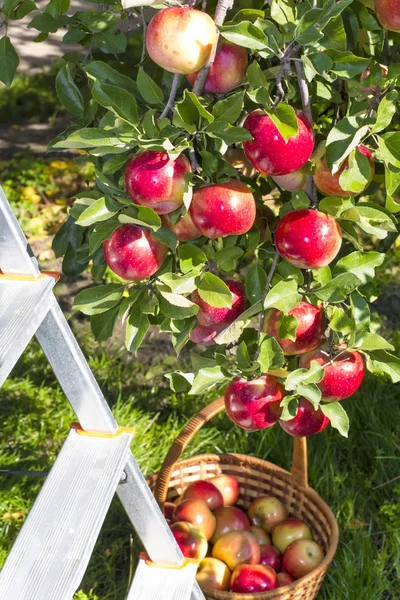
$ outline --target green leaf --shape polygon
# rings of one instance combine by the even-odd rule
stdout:
[[[316,361],[312,360],[311,362],[310,369],[300,368],[293,371],[289,374],[285,381],[285,388],[290,391],[296,390],[299,384],[306,385],[312,384],[320,382],[324,375],[324,370],[320,364]]]
[[[141,66],[138,71],[137,82],[137,86],[140,93],[144,100],[148,103],[152,105],[162,104],[164,100],[164,95],[161,89],[154,81],[144,70]]]
[[[354,319],[348,316],[342,308],[335,306],[332,307],[329,307],[330,318],[329,325],[330,329],[336,332],[342,333],[343,335],[347,335],[354,332],[356,329],[356,325]]]
[[[379,149],[378,153],[378,157],[382,160],[388,165],[392,165],[396,167],[400,168],[400,132],[389,132],[381,136],[377,136]]]
[[[246,275],[245,281],[246,295],[249,300],[251,304],[255,304],[261,300],[263,295],[266,283],[267,277],[265,270],[258,264],[256,264],[249,269]]]
[[[239,344],[236,355],[236,359],[240,369],[245,370],[247,370],[251,365],[251,361],[248,349],[245,342],[243,341]]]
[[[74,82],[71,70],[73,66],[69,63],[61,68],[56,77],[56,90],[58,98],[66,109],[75,116],[80,117],[82,116],[84,109],[84,101],[81,92]]]
[[[60,28],[70,23],[71,17],[65,16],[63,15],[59,17],[55,18],[49,13],[42,13],[37,15],[36,15],[28,26],[28,28],[34,28],[43,33],[54,33]]]
[[[337,171],[338,172],[344,161],[349,155],[359,144],[369,131],[369,125],[364,123],[361,117],[351,116],[353,117],[346,117],[337,123],[331,130],[328,136],[326,144],[326,159],[328,167],[334,175]]]
[[[70,148],[83,149],[94,148],[103,146],[118,147],[124,148],[124,144],[116,137],[111,132],[95,128],[83,128],[71,134],[64,140],[58,142],[52,147],[57,148]]]
[[[92,61],[84,67],[84,70],[91,79],[99,81],[101,83],[110,83],[130,92],[136,96],[136,98],[140,97],[136,83],[129,77],[112,68],[110,65],[102,61]]]
[[[85,314],[90,315],[100,314],[109,310],[118,304],[123,295],[125,286],[122,284],[110,283],[110,284],[93,287],[79,292],[75,298],[73,306]]]
[[[349,156],[348,161],[348,168],[342,172],[339,178],[339,185],[346,191],[350,191],[357,194],[361,193],[368,185],[371,179],[372,172],[370,163],[367,157],[356,149],[354,149]]]
[[[333,60],[333,65],[332,72],[337,74],[340,77],[344,79],[353,79],[355,76],[360,75],[366,70],[370,62],[370,58],[362,58],[353,54],[352,52],[348,51],[328,50],[327,53],[329,57]]]
[[[260,313],[262,309],[262,305],[261,302],[258,302],[252,306],[245,311],[234,321],[225,329],[216,336],[215,340],[217,344],[229,344],[237,341],[243,332],[243,330],[252,317]]]
[[[192,293],[197,287],[195,281],[200,271],[196,270],[183,275],[176,273],[166,273],[157,278],[170,288],[173,293],[178,294],[185,294]]]
[[[332,279],[331,269],[330,269],[329,265],[325,265],[327,266],[317,269],[312,270],[313,277],[316,282],[323,286],[327,283]]]
[[[246,74],[250,84],[254,88],[263,87],[267,85],[267,79],[262,70],[258,62],[255,59],[249,66]]]
[[[185,392],[189,391],[193,383],[194,379],[194,373],[186,373],[179,371],[170,373],[166,374],[165,376],[169,381],[171,390],[178,393],[181,392]]]
[[[242,127],[235,127],[226,122],[220,121],[216,121],[208,125],[204,132],[212,138],[220,139],[228,145],[239,143],[253,139],[252,136],[248,130]]]
[[[295,111],[293,107],[287,104],[280,103],[275,109],[274,111],[267,111],[267,113],[271,119],[286,142],[293,136],[297,135],[298,131],[298,122]]]
[[[59,17],[68,11],[70,4],[70,0],[50,0],[50,2],[46,5],[45,12],[51,14],[55,18]]]
[[[157,240],[164,244],[174,252],[176,248],[177,244],[177,239],[175,234],[171,230],[163,226],[153,231],[153,233]]]
[[[277,370],[281,368],[285,361],[282,349],[276,339],[269,335],[264,333],[262,333],[260,338],[259,355],[257,359],[260,365],[262,373],[266,373],[270,370]]]
[[[268,37],[264,33],[264,32],[249,21],[242,21],[239,23],[224,25],[219,27],[221,34],[221,36],[229,41],[241,46],[248,48],[255,51],[266,49],[269,45]]]
[[[115,220],[111,221],[107,221],[103,223],[99,223],[90,233],[89,242],[89,254],[91,255],[95,253],[101,246],[105,240],[109,239],[115,229],[119,227],[119,222]]]
[[[192,92],[186,89],[184,93],[184,100],[190,101],[200,117],[204,118],[209,124],[213,123],[214,117],[203,105],[199,98]]]
[[[137,351],[146,335],[150,326],[150,322],[148,316],[142,312],[134,308],[130,312],[127,322],[125,344],[128,351],[136,355]]]
[[[119,314],[120,306],[118,303],[116,306],[107,311],[100,314],[95,314],[90,317],[91,328],[95,338],[98,341],[105,341],[111,337],[113,333],[114,327]]]
[[[375,333],[365,332],[359,342],[355,345],[358,349],[367,351],[382,350],[394,350],[394,346],[388,342],[381,336]]]
[[[225,99],[218,102],[214,105],[213,110],[213,115],[217,120],[221,120],[225,121],[229,123],[233,123],[238,120],[241,114],[243,104],[244,92],[240,91]]]
[[[1,10],[9,19],[15,20],[19,20],[23,18],[32,11],[37,9],[36,3],[31,0],[4,0]]]
[[[385,253],[373,252],[366,252],[356,251],[340,259],[336,264],[334,268],[333,274],[336,275],[347,272],[355,274],[360,280],[364,284],[373,279],[375,275],[375,268],[383,264],[385,257]]]
[[[321,15],[321,9],[317,8],[312,8],[303,14],[296,26],[294,33],[294,39],[301,45],[312,44],[320,39],[323,35],[319,27],[317,29],[316,25],[318,22]]]
[[[326,416],[330,419],[331,426],[338,430],[341,435],[347,438],[350,424],[349,425],[349,420],[346,412],[340,403],[341,402],[330,402],[332,403],[320,404],[321,409]]]
[[[288,281],[281,281],[274,286],[268,293],[265,299],[264,309],[275,308],[284,312],[288,312],[296,306],[301,301],[302,297],[298,292],[297,287],[297,282],[293,279]]]
[[[83,211],[75,223],[81,226],[86,227],[95,223],[108,220],[109,219],[116,215],[121,206],[118,202],[110,198],[102,197],[93,202],[87,209]]]
[[[220,268],[225,271],[230,271],[234,269],[236,265],[236,261],[243,256],[244,252],[242,249],[236,246],[224,248],[216,252],[215,257],[215,261]]]
[[[304,277],[302,271],[297,267],[283,260],[281,260],[278,265],[277,269],[280,274],[286,279],[292,278],[301,286],[304,282]]]
[[[163,315],[173,319],[180,320],[189,318],[197,314],[199,307],[184,296],[165,291],[160,291],[160,309]]]
[[[385,237],[384,232],[389,231],[397,232],[396,223],[392,215],[374,203],[358,203],[356,208],[360,218],[357,222],[357,225],[365,231],[382,239],[379,230],[383,233],[383,237]]]
[[[220,278],[210,272],[204,274],[198,286],[198,292],[202,300],[211,306],[217,308],[232,308],[232,303],[233,299],[232,294],[228,287]]]
[[[305,398],[310,401],[313,406],[314,410],[318,410],[321,400],[322,395],[320,390],[317,385],[312,383],[310,384],[300,384],[296,387],[296,392],[299,396],[303,396]]]
[[[207,263],[207,258],[203,251],[194,245],[188,244],[186,245],[180,245],[178,248],[178,253],[180,261],[180,266],[182,273],[186,273],[190,272],[194,269],[199,266]]]
[[[375,375],[387,375],[393,383],[400,383],[400,358],[391,354],[384,350],[376,350],[367,355],[366,365],[368,370]]]
[[[154,232],[158,231],[161,227],[162,223],[160,217],[152,208],[138,205],[132,205],[127,208],[124,212],[119,215],[118,220],[122,223],[132,223],[150,228]]]
[[[208,390],[218,383],[220,383],[226,379],[224,374],[219,366],[200,369],[193,382],[193,384],[189,392],[189,395],[196,395]]]
[[[295,316],[281,312],[278,318],[278,332],[279,338],[284,339],[288,339],[294,341],[296,340],[296,333],[298,322]]]
[[[371,132],[373,133],[377,133],[387,128],[390,124],[395,113],[397,109],[396,104],[397,99],[398,101],[398,92],[395,90],[393,90],[380,101],[378,108],[376,122],[373,126]]]
[[[357,332],[361,332],[370,328],[370,310],[367,301],[361,295],[358,291],[355,291],[350,294],[350,302],[352,317],[355,323]]]
[[[328,214],[334,217],[339,217],[347,211],[351,211],[355,206],[355,202],[353,198],[328,197],[324,197],[319,203],[319,210]]]
[[[298,410],[299,402],[297,395],[288,395],[283,398],[280,404],[283,410],[280,419],[284,421],[288,421],[292,419],[296,416]]]
[[[111,54],[117,54],[125,52],[127,47],[127,43],[128,37],[123,33],[118,31],[116,27],[110,27],[104,31],[95,35],[94,38],[94,47],[99,49],[103,52]]]
[[[4,83],[8,87],[10,86],[14,78],[17,68],[19,64],[19,58],[8,36],[3,36],[0,40],[0,81]]]
[[[362,284],[362,282],[357,276],[352,273],[342,273],[329,281],[318,290],[313,290],[313,294],[321,300],[334,303],[337,302],[343,302],[349,294]]]
[[[121,118],[131,124],[137,124],[139,119],[135,97],[129,92],[121,88],[114,85],[105,83],[101,84],[96,82],[92,89],[93,98],[102,106],[108,109]]]

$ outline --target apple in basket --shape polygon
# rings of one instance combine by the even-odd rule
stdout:
[[[286,549],[282,558],[282,565],[284,570],[289,574],[296,579],[298,579],[308,574],[316,568],[322,561],[324,557],[324,554],[322,549],[318,543],[309,539],[298,539],[290,544]]]
[[[174,510],[172,518],[173,522],[186,522],[190,523],[203,532],[207,540],[210,540],[214,533],[216,525],[216,518],[203,501],[196,499],[187,499],[178,505]]]
[[[223,506],[224,502],[223,497],[220,491],[212,482],[204,480],[198,480],[189,485],[185,490],[183,494],[183,499],[196,499],[204,501],[209,509],[212,511]]]
[[[230,506],[228,507],[224,507],[217,509],[214,513],[216,520],[216,524],[215,531],[211,539],[211,543],[215,544],[218,539],[223,535],[231,531],[238,531],[249,530],[250,524],[248,517],[242,510],[236,507]]]
[[[211,483],[218,488],[222,495],[223,499],[224,506],[230,506],[234,505],[237,501],[239,497],[239,485],[238,481],[234,476],[227,474],[222,474],[215,477],[210,480]]]
[[[225,563],[213,557],[207,557],[201,561],[196,577],[197,582],[203,587],[224,591],[228,591],[230,587],[231,572]]]
[[[273,544],[282,554],[291,543],[299,539],[312,539],[312,532],[308,525],[302,521],[296,518],[289,518],[276,526],[273,531],[272,536]]]
[[[241,593],[253,593],[266,591],[275,589],[277,586],[277,579],[275,571],[271,567],[263,565],[255,565],[241,564],[234,569],[231,580],[231,591]]]
[[[202,531],[190,523],[186,522],[177,522],[171,525],[171,531],[184,557],[196,560],[200,562],[205,558],[208,550],[208,545],[206,537]]]
[[[213,557],[223,561],[229,568],[232,572],[239,564],[258,565],[260,560],[260,546],[255,537],[249,531],[231,531],[221,536],[216,542],[213,548],[212,553]]]
[[[263,496],[254,500],[251,504],[248,510],[248,515],[251,523],[264,529],[269,533],[271,533],[275,526],[286,519],[288,516],[288,512],[286,507],[279,499],[272,496]]]
[[[264,565],[269,566],[278,572],[281,566],[281,554],[278,549],[271,545],[266,544],[262,544],[260,547],[261,556],[260,559],[260,564]]]
[[[263,528],[255,525],[251,525],[249,529],[249,530],[256,538],[260,545],[264,544],[268,544],[268,545],[272,544],[272,539],[270,534],[266,532]]]

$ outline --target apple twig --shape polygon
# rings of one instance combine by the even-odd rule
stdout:
[[[275,249],[275,253],[273,259],[267,278],[263,293],[261,298],[262,308],[260,317],[260,321],[258,331],[258,348],[255,355],[255,360],[257,360],[259,353],[260,338],[263,330],[264,321],[265,317],[265,310],[264,306],[266,297],[268,293],[271,283],[274,274],[278,263],[279,257],[280,256],[277,249]]]
[[[171,90],[169,98],[167,103],[161,114],[157,120],[159,121],[167,116],[170,111],[173,111],[176,96],[179,86],[181,75],[182,74],[176,73],[173,78],[171,86]]]

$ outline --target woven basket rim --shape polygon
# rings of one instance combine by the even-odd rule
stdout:
[[[290,584],[267,592],[256,592],[251,594],[251,598],[266,600],[269,598],[275,598],[278,589],[280,594],[290,593],[312,581],[318,576],[326,571],[335,556],[338,545],[339,531],[337,521],[332,511],[326,503],[312,487],[302,488],[294,481],[290,472],[268,461],[251,456],[237,453],[225,453],[217,454],[205,453],[191,456],[177,461],[174,466],[174,470],[184,466],[203,461],[212,462],[228,461],[233,458],[235,462],[245,462],[264,467],[269,470],[280,473],[290,479],[292,485],[296,487],[319,507],[329,522],[332,531],[329,546],[324,558],[320,565],[307,575],[295,581]],[[243,600],[249,598],[249,593],[245,594],[223,591],[202,587],[205,594],[213,595],[221,600]],[[158,471],[148,478],[148,483],[154,483],[158,475]]]

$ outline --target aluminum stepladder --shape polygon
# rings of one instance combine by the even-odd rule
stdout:
[[[79,424],[73,426],[0,572],[0,600],[71,600],[83,577],[103,522],[115,492],[118,496],[150,559],[141,558],[126,600],[204,600],[204,596],[195,580],[196,564],[184,559],[156,502],[130,450],[133,432],[118,426],[53,294],[54,276],[41,272],[21,229],[0,186],[0,328],[0,388],[32,337],[36,336],[65,394],[77,416]]]

